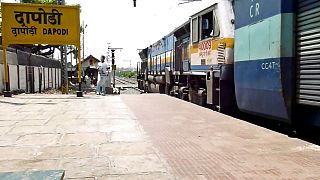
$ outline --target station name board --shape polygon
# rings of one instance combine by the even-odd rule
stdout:
[[[80,16],[79,18],[80,7],[78,6],[38,5],[34,4],[1,3],[3,23],[2,25],[3,33],[3,37],[4,43],[11,44],[50,44],[54,45],[61,44],[69,44],[78,45],[80,40]]]

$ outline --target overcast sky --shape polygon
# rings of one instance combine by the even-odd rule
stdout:
[[[132,60],[132,66],[135,67],[136,62],[140,60],[137,49],[145,48],[160,39],[164,36],[172,31],[176,27],[187,21],[189,16],[214,3],[215,0],[203,0],[200,2],[196,2],[179,5],[180,0],[137,0],[137,7],[133,8],[133,0],[66,0],[67,5],[76,4],[81,4],[81,22],[84,21],[87,26],[85,33],[85,56],[92,55],[98,58],[102,55],[106,55],[108,46],[107,43],[111,43],[111,47],[120,47],[124,50],[116,52],[116,64],[120,67],[129,67],[129,60]],[[14,0],[0,0],[3,2],[14,2]]]

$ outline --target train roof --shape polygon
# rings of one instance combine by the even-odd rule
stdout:
[[[191,18],[199,14],[207,13],[206,12],[207,10],[212,8],[219,3],[216,3],[218,2],[215,3],[212,5],[206,8],[205,8],[198,12],[190,16]]]
[[[175,29],[173,32],[176,37],[180,36],[189,32],[190,32],[190,18],[189,20],[183,23],[183,24],[176,28]],[[188,27],[189,25],[189,29],[187,29]]]
[[[149,46],[146,48],[151,48],[153,46],[157,44],[163,40],[173,35],[180,34],[178,35],[182,34],[180,33],[182,29],[185,29],[189,24],[190,26],[191,18],[199,14],[205,13],[208,10],[212,8],[219,3],[217,2],[214,3],[214,4],[206,8],[205,8],[198,12],[190,16],[190,18],[182,24],[174,29],[174,30],[169,33],[160,39]]]
[[[144,49],[142,49],[139,53],[139,57],[140,55],[141,60],[143,60],[147,59],[148,55],[148,47]]]
[[[179,26],[174,29],[171,33],[173,33],[174,35],[174,33],[182,28],[183,28],[188,25],[190,24],[190,17],[189,19]]]

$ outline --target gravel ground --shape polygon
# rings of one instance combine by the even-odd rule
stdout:
[[[125,88],[119,92],[121,93],[119,94],[141,94],[140,91],[137,90],[132,88]]]
[[[141,94],[140,91],[139,91],[134,88],[124,88],[120,90],[120,94],[133,94],[138,95],[136,94]],[[52,89],[52,90],[45,91],[43,94],[61,94],[61,91]],[[93,90],[85,90],[84,88],[84,94],[90,94],[94,95],[95,93],[95,91]],[[69,94],[76,94],[73,92],[69,92]]]
[[[135,87],[137,87],[137,84],[125,83],[127,84],[122,84],[118,82],[117,81],[116,87],[121,88],[120,93],[121,94],[133,94],[137,95],[138,94],[142,94]],[[34,93],[37,94],[62,94],[61,90],[59,89],[48,89],[44,91],[41,92],[43,93]],[[83,86],[82,89],[83,93],[86,94],[90,94],[94,95],[95,93],[95,87],[91,88],[87,88]],[[77,87],[71,87],[70,85],[69,90],[69,94],[75,94]],[[132,81],[135,79],[127,79]],[[132,87],[134,88],[126,88],[128,87]],[[19,94],[21,94],[20,92]],[[23,92],[22,94],[24,94]]]

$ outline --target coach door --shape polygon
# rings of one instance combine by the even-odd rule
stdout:
[[[297,40],[297,103],[300,104],[318,106],[320,106],[320,1],[316,0],[298,0],[297,7]]]
[[[181,43],[182,45],[182,40],[180,39],[178,39],[175,44],[175,71],[179,71],[179,72],[181,71],[182,57],[182,48]]]

